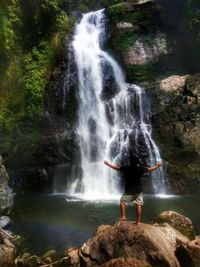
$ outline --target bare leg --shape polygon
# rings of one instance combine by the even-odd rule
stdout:
[[[120,201],[120,206],[121,216],[119,220],[121,221],[125,221],[126,219],[126,207],[125,203],[121,202]]]
[[[141,222],[142,210],[142,206],[138,204],[136,204],[136,215],[137,217],[136,224],[142,223]]]

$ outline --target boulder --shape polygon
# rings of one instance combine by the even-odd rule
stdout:
[[[69,262],[70,266],[78,266],[80,263],[79,253],[79,249],[77,248],[71,247],[73,248],[69,248],[68,251],[67,249],[65,253],[69,259]]]
[[[176,252],[176,257],[178,258],[181,265],[181,267],[190,267],[188,266],[195,267],[199,267],[200,265],[200,237],[195,238],[197,239],[191,241],[184,245],[183,244],[179,246]]]
[[[116,25],[117,28],[120,29],[132,29],[133,27],[133,25],[129,22],[118,22]]]
[[[159,33],[154,36],[148,36],[148,39],[146,36],[142,36],[138,38],[138,39],[128,50],[125,57],[125,63],[128,64],[133,65],[142,64],[146,64],[150,62],[156,62],[159,58],[159,56],[169,53],[167,45],[167,42],[165,34],[161,33]]]
[[[11,219],[7,216],[1,216],[0,219],[0,228],[4,228],[10,224],[11,223]]]
[[[5,231],[0,228],[0,267],[10,266],[14,266],[14,262],[16,257],[16,249],[11,240],[14,239],[14,236],[11,236],[11,234],[9,232]]]
[[[195,238],[195,234],[194,227],[191,220],[188,218],[176,212],[172,211],[166,211],[161,213],[155,218],[155,222],[160,224],[161,223],[167,223],[173,227],[178,231],[184,235],[189,239],[191,240]]]
[[[175,75],[171,76],[165,79],[161,80],[160,85],[160,89],[166,92],[170,92],[179,90],[183,88],[185,86],[186,80],[189,76],[189,75],[180,76],[178,75]]]
[[[13,196],[12,191],[9,186],[8,184],[9,178],[8,174],[4,165],[3,166],[3,161],[1,155],[0,158],[0,215],[6,215],[10,213],[13,203]]]
[[[104,263],[106,264],[99,265],[99,267],[151,267],[153,266],[144,261],[135,259],[136,258],[125,258],[121,257],[121,258],[111,260],[111,261]]]
[[[15,262],[16,267],[17,266],[24,267],[34,267],[39,266],[39,265],[41,262],[40,258],[38,256],[34,255],[30,255],[30,253],[25,253],[21,256],[23,257],[18,258]]]
[[[143,224],[136,225],[135,223],[128,221],[123,222],[119,222],[112,226],[102,226],[97,231],[96,235],[83,244],[79,251],[80,262],[82,262],[84,266],[90,267],[91,266],[144,266],[150,266],[159,267],[163,266],[176,267],[180,267],[179,261],[175,256],[175,252],[178,244],[187,244],[188,238],[184,236],[169,225],[167,224],[162,226],[156,225]]]

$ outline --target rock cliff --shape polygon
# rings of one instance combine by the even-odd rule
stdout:
[[[153,101],[154,110],[154,114],[152,117],[152,122],[154,127],[155,137],[157,139],[164,158],[166,161],[166,171],[169,183],[169,187],[172,192],[180,193],[198,190],[199,178],[200,168],[199,170],[200,158],[200,146],[199,139],[200,119],[199,112],[200,108],[199,104],[200,90],[200,74],[196,74],[194,75],[172,76],[160,81],[150,89],[152,95],[155,101]]]
[[[9,177],[6,170],[5,166],[3,164],[2,158],[0,155],[0,216],[2,215],[6,215],[10,213],[13,203],[13,196],[12,191],[8,184],[9,178]]]

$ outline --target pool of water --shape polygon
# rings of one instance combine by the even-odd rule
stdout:
[[[63,250],[68,247],[80,245],[93,235],[97,227],[102,224],[113,224],[118,220],[120,213],[119,214],[118,200],[106,201],[83,200],[78,198],[71,198],[64,195],[27,194],[21,194],[15,196],[15,202],[13,211],[11,215],[13,222],[10,227],[10,230],[20,235],[26,239],[28,250],[33,253],[40,255],[50,249]],[[182,196],[171,196],[167,197],[150,195],[144,195],[143,222],[149,223],[153,222],[153,218],[162,211],[169,210],[173,210],[182,214],[190,218],[193,222],[195,226],[198,235],[200,232],[200,219],[199,206],[200,196],[196,195]],[[135,220],[135,211],[134,207],[127,207],[127,216],[128,220]]]

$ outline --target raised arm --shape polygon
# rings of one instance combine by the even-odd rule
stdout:
[[[161,166],[161,162],[160,162],[155,165],[148,168],[148,171],[151,172],[155,171],[157,169]]]
[[[106,165],[113,169],[118,170],[120,170],[120,166],[109,162],[105,160],[104,163]]]

